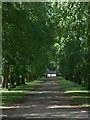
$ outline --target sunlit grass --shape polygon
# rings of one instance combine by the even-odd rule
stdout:
[[[23,100],[24,95],[25,97],[26,92],[20,91],[2,91],[2,106],[11,104],[12,103],[16,103]]]
[[[64,88],[65,94],[70,96],[70,100],[74,103],[82,106],[83,107],[90,107],[89,100],[90,102],[90,98],[89,95],[90,91],[89,91],[84,87],[81,86],[83,85],[78,85],[78,84],[71,81],[66,80],[62,78],[59,78],[59,83],[61,87],[62,85],[63,90]]]
[[[17,86],[16,88],[12,89],[9,91],[6,89],[4,89],[0,90],[1,95],[2,99],[2,106],[6,106],[12,104],[23,102],[25,95],[29,93],[33,90],[39,85],[43,82],[44,79],[39,79],[41,80],[35,80],[25,84],[26,85]]]
[[[81,92],[89,94],[89,91],[87,90],[73,90],[75,91],[71,90],[73,91],[67,91],[64,93],[83,93]]]

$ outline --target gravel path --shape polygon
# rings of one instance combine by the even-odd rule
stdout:
[[[19,104],[16,105],[11,107],[10,109],[6,109],[2,110],[3,117],[2,120],[44,120],[42,119],[51,120],[89,120],[88,117],[88,111],[82,110],[80,107],[80,106],[74,104],[70,101],[68,96],[65,95],[63,90],[58,83],[57,79],[53,77],[48,79],[39,86],[36,91],[34,91],[29,94],[25,96],[25,101],[23,103]]]

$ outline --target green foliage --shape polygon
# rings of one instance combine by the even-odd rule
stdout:
[[[22,76],[24,79],[26,75],[35,76],[33,77],[42,75],[45,71],[46,70],[47,58],[46,54],[49,46],[52,42],[49,45],[48,43],[52,37],[51,38],[51,34],[48,34],[48,29],[49,31],[50,27],[49,25],[46,25],[47,21],[47,17],[46,12],[47,11],[46,4],[39,3],[28,3],[30,4],[24,3],[3,3],[2,12],[2,24],[3,32],[2,30],[3,42],[3,74],[5,74],[6,65],[7,63],[9,67],[8,69],[7,76],[8,78],[9,74],[17,79],[18,85],[20,84],[20,80],[19,76]],[[12,79],[8,80],[11,81],[12,81]]]
[[[88,9],[89,4],[87,3],[58,3],[54,3],[52,6],[52,11],[54,11],[52,17],[53,21],[55,25],[55,34],[54,41],[55,39],[55,44],[58,44],[59,48],[58,49],[56,48],[57,53],[56,51],[57,61],[56,59],[57,67],[58,71],[67,79],[77,82],[78,84],[82,84],[83,81],[86,85],[86,87],[88,82],[89,84],[88,75],[88,67],[90,67],[86,64],[90,64],[87,62],[88,52],[89,52],[88,45]]]
[[[86,85],[89,84],[89,75],[88,71],[89,67],[89,61],[86,56],[89,56],[89,52],[88,29],[89,14],[88,10],[89,6],[89,3],[81,3],[77,2],[75,3],[71,2],[67,3],[55,3],[57,2],[49,3],[22,3],[24,2],[18,3],[14,3],[8,2],[10,3],[2,3],[2,34],[3,54],[2,52],[3,58],[3,76],[5,77],[5,81],[12,83],[17,82],[18,85],[22,83],[25,83],[25,79],[28,75],[29,77],[29,81],[34,78],[38,76],[40,77],[47,69],[55,70],[61,73],[65,78],[81,84],[84,82],[86,86],[90,89],[90,85],[89,87]],[[9,76],[12,76],[10,80]],[[21,76],[21,81],[19,77],[19,76]],[[9,81],[7,79],[8,77]],[[15,80],[12,79],[15,78]]]

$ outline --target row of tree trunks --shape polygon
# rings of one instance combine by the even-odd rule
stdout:
[[[4,69],[3,74],[2,88],[8,89],[11,88],[16,88],[14,87],[19,86],[25,84],[25,82],[29,82],[37,79],[36,75],[31,75],[22,73],[24,74],[22,75],[21,75],[18,73],[15,74],[15,76],[12,72],[10,73],[9,65],[7,64],[5,64],[4,67],[3,71]]]

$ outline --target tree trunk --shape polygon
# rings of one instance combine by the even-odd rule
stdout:
[[[16,78],[16,86],[20,86],[20,84],[21,84],[19,75],[17,75]]]
[[[4,71],[3,75],[4,79],[3,80],[2,87],[8,89],[8,85],[9,77],[9,67],[8,63],[5,63],[4,66]]]
[[[25,79],[24,74],[21,79],[21,84],[25,84]]]
[[[12,73],[11,72],[10,80],[10,84],[11,88],[15,88],[15,83],[14,85],[15,80],[14,82],[14,77]]]

